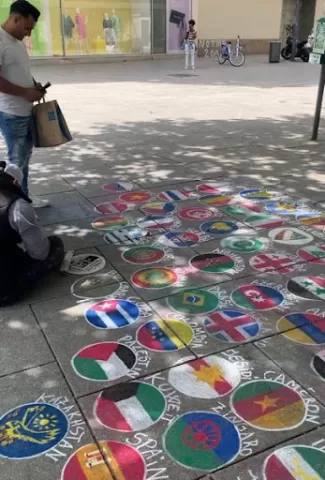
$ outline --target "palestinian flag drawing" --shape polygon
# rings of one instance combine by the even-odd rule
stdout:
[[[130,348],[122,344],[115,342],[102,342],[85,347],[78,352],[72,359],[72,367],[78,375],[88,380],[97,381],[112,381],[127,375],[136,363],[136,355]]]
[[[221,221],[209,221],[202,224],[201,224],[200,228],[202,232],[207,233],[213,236],[224,236],[233,233],[238,230],[238,227],[236,223],[229,221],[223,221],[219,220]]]
[[[281,227],[270,231],[268,235],[271,240],[277,243],[291,245],[295,246],[296,245],[303,245],[313,241],[313,236],[306,232],[297,228],[287,227]]]
[[[137,339],[139,343],[150,350],[159,351],[173,351],[185,348],[185,346],[191,343],[194,335],[191,327],[184,322],[170,319],[165,321],[161,320],[153,320],[148,322],[137,330]]]
[[[169,202],[185,200],[192,196],[192,193],[186,190],[168,190],[160,193],[158,197],[162,200],[165,201]]]
[[[130,191],[137,187],[131,182],[112,182],[114,183],[105,184],[102,188],[106,191],[110,192],[111,193],[117,193],[121,192]]]
[[[220,206],[227,205],[233,202],[235,198],[236,197],[230,194],[208,194],[210,195],[205,195],[200,198],[200,202],[201,202],[208,206]]]
[[[268,248],[268,242],[261,238],[261,239],[253,237],[243,237],[240,236],[236,237],[226,237],[221,240],[221,247],[232,251],[236,253],[249,253],[262,250]]]
[[[325,480],[325,453],[322,451],[313,447],[302,445],[293,445],[278,449],[266,459],[263,470],[265,480]]]
[[[122,202],[118,202],[117,201],[113,202],[104,202],[97,205],[96,206],[95,210],[99,213],[104,215],[108,215],[121,213],[127,210],[128,210],[128,205]]]
[[[91,223],[92,227],[97,230],[113,230],[120,229],[124,227],[128,226],[129,222],[127,218],[120,216],[116,215],[112,215],[110,216],[104,216],[99,218],[95,220]]]
[[[245,384],[238,387],[232,395],[231,402],[232,409],[237,416],[250,425],[258,429],[270,431],[280,431],[287,430],[298,427],[305,420],[306,414],[306,408],[303,400],[296,391],[275,381],[257,380]]]
[[[145,191],[133,191],[135,192],[130,192],[121,194],[119,197],[120,200],[124,202],[134,204],[148,202],[152,196],[153,195],[149,192]]]
[[[317,264],[325,265],[325,244],[321,244],[323,245],[313,245],[307,246],[298,250],[297,253],[301,259],[308,262],[311,261]]]
[[[316,354],[315,355],[311,363],[312,369],[323,379],[321,380],[325,380],[325,350],[321,350]]]
[[[213,311],[218,308],[219,302],[219,298],[215,294],[203,289],[189,289],[191,290],[181,291],[167,298],[167,303],[174,311],[182,313],[189,315],[199,315],[209,313]]]
[[[278,321],[277,329],[284,331],[283,335],[287,338],[299,344],[314,345],[320,345],[325,344],[325,318],[319,315],[310,313],[296,313],[292,314],[287,314]],[[289,331],[290,327],[297,327]]]
[[[69,458],[62,472],[61,480],[114,480],[106,463],[107,462],[115,476],[116,480],[145,480],[146,474],[146,465],[141,455],[131,446],[115,441],[100,442],[101,451],[96,444],[89,444],[80,448]]]
[[[302,287],[315,297],[321,300],[325,300],[325,276],[319,276],[321,275],[317,276],[312,276],[296,277],[292,279],[295,283],[296,283],[301,287]]]
[[[190,397],[205,399],[209,399],[218,398],[228,394],[240,383],[241,377],[240,372],[234,364],[221,357],[211,355],[211,356],[174,367],[169,371],[168,380],[175,389]]]
[[[204,320],[204,326],[208,334],[217,340],[224,342],[234,343],[241,342],[245,342],[252,339],[258,335],[260,331],[260,325],[253,316],[242,312],[229,310],[222,311],[218,311],[211,314]]]
[[[178,280],[178,276],[175,271],[170,268],[164,267],[150,267],[134,273],[131,279],[132,282],[136,287],[150,289],[159,289],[168,288],[174,285]]]
[[[231,271],[235,266],[235,262],[231,256],[223,254],[212,253],[208,253],[195,256],[190,261],[190,265],[197,270],[206,273],[216,274],[220,274]]]
[[[149,264],[156,263],[163,259],[165,255],[164,251],[159,248],[150,246],[137,246],[127,250],[122,253],[122,257],[126,262],[137,265],[140,264]]]
[[[295,269],[294,261],[294,257],[289,256],[285,254],[279,253],[261,253],[250,258],[249,263],[251,267],[258,271],[265,272],[272,272],[276,270],[281,270],[282,273],[289,273]]]
[[[250,200],[261,201],[267,200],[271,198],[272,198],[273,194],[267,191],[259,189],[245,189],[247,190],[242,190],[240,193],[241,196]]]
[[[179,416],[168,428],[163,436],[163,447],[166,453],[176,462],[189,469],[208,471],[216,470],[231,462],[236,458],[240,451],[240,436],[236,426],[223,416],[213,413],[202,411],[192,411]]]
[[[239,288],[232,292],[231,297],[232,301],[239,307],[251,310],[271,310],[276,308],[280,306],[284,301],[284,297],[282,293],[274,288],[262,285],[257,285],[252,284],[240,286]]]
[[[94,327],[102,329],[113,329],[125,327],[137,321],[140,315],[140,310],[136,304],[127,300],[113,299],[106,299],[95,304],[86,310],[85,315],[86,320]]]
[[[158,421],[164,414],[166,403],[164,396],[157,388],[147,383],[134,382],[120,385],[104,390],[97,399],[95,404],[94,411],[98,421],[105,427],[115,430],[127,432],[134,432],[148,428]]]
[[[260,213],[262,214],[256,214],[250,215],[245,218],[244,222],[250,226],[257,229],[269,229],[278,227],[282,226],[284,223],[284,219],[278,216],[265,213]]]
[[[141,207],[141,210],[144,214],[149,215],[168,215],[173,213],[177,208],[176,204],[175,204],[171,202],[152,202],[146,204]]]

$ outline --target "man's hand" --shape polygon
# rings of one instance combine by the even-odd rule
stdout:
[[[36,88],[26,88],[25,91],[23,98],[28,101],[32,103],[39,101],[43,98],[45,93],[43,90],[39,90]]]

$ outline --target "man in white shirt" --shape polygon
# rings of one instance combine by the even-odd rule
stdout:
[[[26,0],[18,0],[11,4],[9,17],[0,29],[0,130],[5,140],[8,151],[9,162],[18,165],[21,169],[24,175],[21,187],[25,194],[29,197],[28,186],[29,163],[33,146],[31,132],[31,112],[33,103],[41,100],[45,92],[41,85],[36,83],[31,74],[28,54],[22,39],[30,36],[40,15],[39,11]],[[34,208],[47,206],[48,202],[31,196]]]
[[[8,305],[14,302],[28,290],[36,286],[38,282],[55,270],[59,270],[64,258],[64,246],[62,240],[55,236],[47,236],[38,221],[30,201],[19,186],[23,178],[23,174],[17,165],[0,161],[0,306]]]

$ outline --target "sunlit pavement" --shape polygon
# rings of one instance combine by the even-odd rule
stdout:
[[[32,192],[50,200],[52,206],[37,213],[48,232],[61,235],[67,248],[79,256],[70,274],[56,274],[13,307],[1,310],[0,369],[0,473],[1,480],[125,480],[200,479],[246,480],[325,479],[325,303],[325,257],[324,128],[321,124],[318,143],[309,142],[320,68],[298,62],[269,65],[264,57],[250,57],[242,68],[218,65],[210,60],[198,60],[197,70],[184,72],[181,60],[132,62],[122,64],[39,66],[33,70],[38,82],[53,82],[47,98],[58,100],[75,140],[57,150],[35,151],[31,167]]]

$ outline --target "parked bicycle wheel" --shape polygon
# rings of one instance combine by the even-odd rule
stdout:
[[[239,67],[243,65],[245,62],[245,55],[241,52],[239,51],[238,53],[234,52],[233,51],[229,58],[230,64],[235,67]]]
[[[222,53],[220,53],[218,59],[220,65],[222,65],[226,62],[229,57],[224,56]]]

